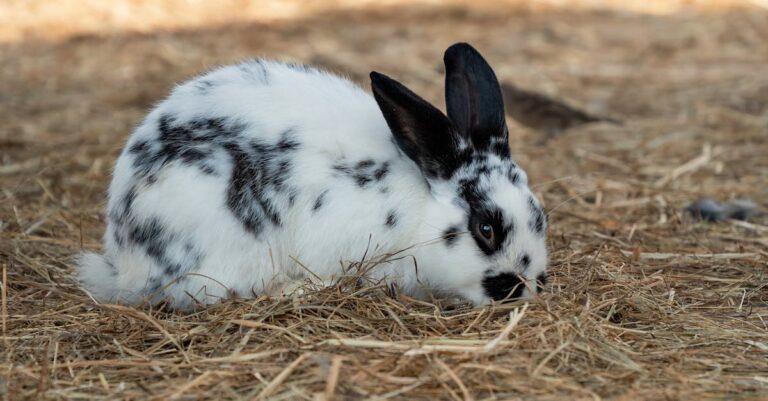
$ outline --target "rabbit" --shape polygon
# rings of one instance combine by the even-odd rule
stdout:
[[[377,255],[398,254],[378,264],[366,274],[414,297],[441,296],[461,298],[477,306],[535,295],[545,279],[548,260],[546,240],[547,214],[529,188],[527,174],[511,159],[501,91],[495,74],[483,57],[468,43],[456,43],[444,52],[447,115],[396,81],[376,71],[369,73],[373,97],[347,79],[310,67],[259,59],[219,68],[176,87],[136,128],[117,160],[108,195],[104,254],[85,253],[78,262],[78,279],[86,291],[98,301],[131,304],[164,302],[177,310],[205,307],[224,298],[282,294],[299,282],[315,280],[327,286],[344,273],[344,264]]]

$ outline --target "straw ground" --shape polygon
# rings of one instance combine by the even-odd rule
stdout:
[[[215,10],[200,9],[213,2],[183,2],[186,12],[153,7],[154,2],[120,0],[110,16],[62,7],[54,20],[44,2],[6,2],[0,52],[0,268],[2,276],[0,391],[1,399],[273,399],[300,400],[681,399],[768,399],[768,218],[760,217],[750,223],[703,224],[689,220],[680,210],[701,195],[722,199],[750,197],[766,208],[768,185],[768,14],[754,5],[712,1],[626,2],[577,1],[570,7],[521,1],[439,6],[426,2],[408,7],[396,1],[357,7],[351,1],[331,3],[325,8],[292,1],[294,15],[276,6],[238,11],[238,2],[218,2]],[[366,73],[373,68],[396,76],[440,105],[442,50],[456,40],[470,41],[485,53],[501,78],[627,121],[623,127],[595,125],[572,130],[542,146],[537,135],[510,122],[512,149],[550,211],[551,278],[544,294],[530,302],[476,309],[444,302],[419,302],[378,286],[359,287],[354,280],[294,298],[233,300],[190,314],[95,303],[72,282],[73,259],[82,249],[97,250],[104,227],[104,196],[112,164],[132,127],[174,84],[215,65],[260,55],[320,65],[347,74],[365,86]]]

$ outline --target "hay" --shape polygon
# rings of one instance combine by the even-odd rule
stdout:
[[[611,11],[567,10],[554,3],[545,9],[488,4],[478,8],[429,5],[331,9],[297,19],[142,33],[80,34],[75,20],[52,41],[16,38],[0,48],[0,265],[2,272],[0,391],[1,399],[270,399],[274,400],[495,399],[767,399],[768,390],[768,218],[712,225],[689,220],[682,209],[700,196],[721,199],[753,198],[765,209],[768,184],[768,43],[768,14],[745,3],[724,9],[697,9],[694,2],[682,12],[639,14],[611,3]],[[392,74],[440,105],[442,49],[458,39],[474,42],[489,58],[500,77],[628,122],[624,127],[594,125],[575,129],[539,147],[537,134],[510,123],[513,151],[551,212],[552,275],[545,294],[528,302],[475,309],[442,301],[433,303],[410,299],[380,286],[358,287],[355,280],[286,299],[231,300],[188,315],[158,309],[96,304],[72,282],[72,258],[82,249],[100,249],[105,192],[111,166],[131,128],[172,85],[211,66],[259,54],[318,64],[347,73],[363,84],[370,68]]]

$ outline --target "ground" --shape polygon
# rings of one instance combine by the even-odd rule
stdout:
[[[263,3],[179,1],[160,3],[132,0],[79,2],[9,1],[0,6],[0,212],[0,265],[2,269],[2,336],[0,363],[1,399],[287,399],[291,400],[584,399],[768,399],[768,218],[764,215],[749,222],[709,224],[693,221],[682,211],[688,202],[706,196],[721,200],[749,197],[766,209],[768,192],[768,14],[761,2],[695,1],[516,1],[463,3],[338,1],[325,4],[301,1]],[[469,41],[484,53],[501,79],[625,121],[624,126],[596,125],[574,129],[542,145],[540,135],[509,121],[513,153],[550,213],[551,275],[545,293],[531,301],[478,309],[412,300],[381,288],[355,288],[353,283],[292,298],[233,300],[190,314],[94,303],[72,280],[73,260],[82,249],[98,250],[104,227],[105,193],[112,165],[133,126],[173,85],[217,65],[257,55],[314,64],[345,74],[367,88],[367,73],[374,69],[396,77],[438,105],[442,104],[442,50],[455,41]]]

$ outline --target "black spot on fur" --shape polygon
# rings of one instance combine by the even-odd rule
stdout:
[[[487,199],[478,187],[479,182],[479,178],[475,176],[471,176],[473,177],[463,179],[459,181],[458,186],[459,191],[458,195],[471,207],[473,205],[477,205],[484,202]]]
[[[148,150],[149,146],[149,142],[145,140],[139,140],[131,146],[129,148],[129,152],[133,154],[139,154],[144,152]]]
[[[245,147],[235,143],[226,143],[223,148],[229,153],[234,165],[227,196],[227,204],[230,209],[241,221],[246,229],[255,235],[259,235],[267,222],[278,227],[283,223],[280,213],[281,204],[292,206],[299,191],[288,184],[293,168],[290,155],[301,146],[296,140],[294,130],[287,130],[281,136],[280,140],[273,145],[260,140],[251,140]]]
[[[373,172],[373,177],[375,181],[381,181],[388,174],[389,170],[389,162],[384,162],[381,166]]]
[[[217,170],[213,167],[207,164],[200,164],[200,169],[204,174],[209,175],[215,176],[219,174],[218,173]]]
[[[341,163],[337,163],[332,166],[333,169],[338,172],[341,173],[349,175],[351,171],[351,169],[347,166],[346,165]]]
[[[147,255],[156,261],[159,265],[163,266],[164,270],[170,274],[177,273],[180,269],[179,264],[169,262],[166,257],[166,249],[168,245],[169,238],[165,233],[162,225],[157,218],[151,218],[144,222],[136,223],[132,226],[129,232],[129,239],[131,243],[143,247]]]
[[[295,139],[296,135],[295,129],[291,128],[282,133],[280,139],[274,148],[276,151],[281,152],[291,151],[295,150],[299,148],[299,142]]]
[[[485,277],[482,282],[483,287],[486,295],[497,301],[505,300],[511,300],[520,297],[525,289],[525,286],[521,279],[514,273],[502,273],[498,275]]]
[[[546,222],[546,216],[544,212],[540,206],[536,202],[533,197],[529,197],[528,203],[531,214],[531,218],[529,222],[529,228],[535,233],[540,236],[542,236],[545,234]]]
[[[375,163],[374,161],[370,159],[366,159],[361,161],[356,164],[355,169],[358,170],[365,169],[365,168],[373,166]]]
[[[125,236],[126,225],[130,220],[132,213],[132,206],[137,196],[137,191],[136,186],[130,186],[123,195],[115,206],[108,212],[108,218],[111,224],[112,235],[118,248],[125,246],[126,234]]]
[[[538,291],[538,292],[542,292],[544,290],[548,280],[548,277],[546,272],[542,272],[536,279],[536,283]]]
[[[313,205],[312,210],[315,211],[319,210],[323,205],[325,201],[325,196],[327,195],[328,191],[329,190],[325,190],[317,197]]]
[[[377,166],[377,163],[371,159],[364,159],[352,165],[348,164],[343,160],[337,161],[332,167],[333,170],[342,175],[351,178],[357,186],[364,189],[369,187],[373,183],[382,182],[389,173],[390,162],[386,161]]]
[[[460,233],[460,226],[451,226],[444,231],[443,236],[445,243],[446,247],[451,247],[455,244],[459,237]]]
[[[265,169],[268,164],[265,160],[254,159],[240,148],[236,146],[226,147],[233,160],[234,165],[227,196],[227,204],[230,209],[241,221],[246,229],[256,235],[260,233],[266,220],[277,226],[281,225],[281,220],[277,208],[268,198],[264,186],[271,182],[263,176],[270,173]]]
[[[394,227],[397,223],[397,216],[395,211],[394,210],[390,210],[386,217],[385,225],[388,227]]]
[[[131,221],[128,233],[128,241],[130,245],[140,247],[162,269],[161,273],[169,280],[186,271],[194,270],[200,264],[202,256],[194,251],[194,245],[187,240],[181,246],[181,238],[178,234],[171,232],[156,218],[150,218],[144,221]],[[167,249],[175,245],[177,249],[183,247],[185,254],[172,257]]]
[[[362,188],[366,188],[365,187],[368,183],[372,181],[372,180],[369,176],[365,175],[355,175],[354,177],[357,184],[359,186]]]
[[[196,167],[205,174],[212,175],[217,173],[209,161],[215,154],[216,150],[221,148],[223,143],[234,140],[246,127],[244,124],[222,118],[195,118],[189,121],[179,122],[173,114],[166,114],[159,117],[157,124],[157,138],[153,140],[140,140],[129,147],[129,153],[133,155],[133,166],[138,176],[144,178],[146,182],[151,183],[149,178],[155,176],[157,172],[165,166],[173,162],[177,162]]]
[[[155,218],[151,218],[145,222],[139,223],[134,225],[129,232],[129,238],[132,243],[150,248],[147,253],[151,256],[158,255],[165,246],[162,236],[163,232],[163,227],[159,220]]]
[[[527,254],[523,254],[521,258],[520,259],[521,268],[526,269],[530,266],[531,261],[530,256]]]
[[[194,85],[200,94],[206,95],[215,85],[211,80],[203,79],[199,79],[201,80],[196,81]]]
[[[514,168],[510,168],[507,176],[509,181],[514,185],[518,184],[520,180],[520,176],[519,172],[515,169]]]
[[[120,220],[125,220],[130,215],[133,203],[137,196],[137,190],[135,186],[131,186],[126,192],[122,198],[120,204],[120,214],[117,219]]]

